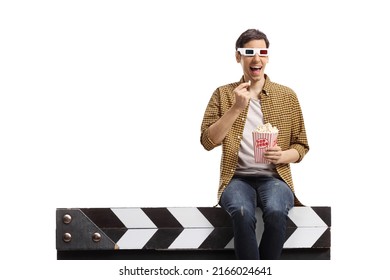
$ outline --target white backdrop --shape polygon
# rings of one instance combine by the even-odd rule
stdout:
[[[129,262],[68,262],[56,261],[55,240],[55,209],[65,207],[210,206],[215,205],[221,150],[205,151],[199,141],[201,120],[209,98],[217,86],[239,80],[242,68],[234,60],[234,47],[236,38],[248,28],[258,28],[269,35],[271,55],[266,71],[273,81],[289,86],[297,93],[304,115],[311,149],[302,163],[292,166],[296,192],[303,204],[314,206],[332,206],[332,261],[311,263],[312,270],[308,270],[306,262],[286,262],[270,263],[276,268],[274,278],[296,275],[325,278],[336,275],[380,275],[384,259],[373,260],[381,250],[386,252],[388,224],[384,224],[385,191],[389,184],[385,175],[388,136],[384,120],[389,119],[385,96],[389,93],[388,82],[389,45],[385,26],[389,25],[383,1],[173,1],[1,1],[0,6],[0,52],[1,85],[0,114],[1,208],[3,212],[1,225],[2,253],[12,261],[7,266],[12,280],[21,276],[50,275],[62,280],[72,277],[116,278],[118,269]]]

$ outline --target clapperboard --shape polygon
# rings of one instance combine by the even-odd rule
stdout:
[[[56,212],[56,248],[61,251],[74,250],[142,250],[155,249],[159,250],[192,249],[200,250],[227,249],[233,249],[233,232],[230,217],[222,208],[212,207],[182,207],[160,208],[59,208]],[[289,211],[286,241],[284,245],[284,249],[295,248],[330,248],[331,212],[331,207],[294,207]],[[256,212],[257,222],[257,236],[259,242],[263,231],[261,211]]]

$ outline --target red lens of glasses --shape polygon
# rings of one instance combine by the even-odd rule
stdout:
[[[260,55],[267,55],[268,54],[268,50],[266,49],[261,49],[260,51]]]

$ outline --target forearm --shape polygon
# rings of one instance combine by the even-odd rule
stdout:
[[[281,160],[277,163],[285,163],[285,164],[297,162],[300,156],[297,150],[292,148],[284,151],[282,151]]]
[[[220,144],[226,136],[231,128],[233,124],[239,115],[241,111],[233,106],[217,121],[209,127],[209,131],[208,134],[211,141],[216,144]]]

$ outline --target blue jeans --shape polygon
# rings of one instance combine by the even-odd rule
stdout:
[[[234,176],[224,191],[221,197],[220,203],[223,209],[228,212],[232,219],[234,234],[234,246],[237,259],[279,259],[281,255],[286,236],[286,228],[288,211],[293,207],[294,199],[293,193],[289,187],[283,180],[274,177]],[[263,213],[264,230],[259,247],[257,246],[256,233],[256,223],[255,210],[259,206]]]

